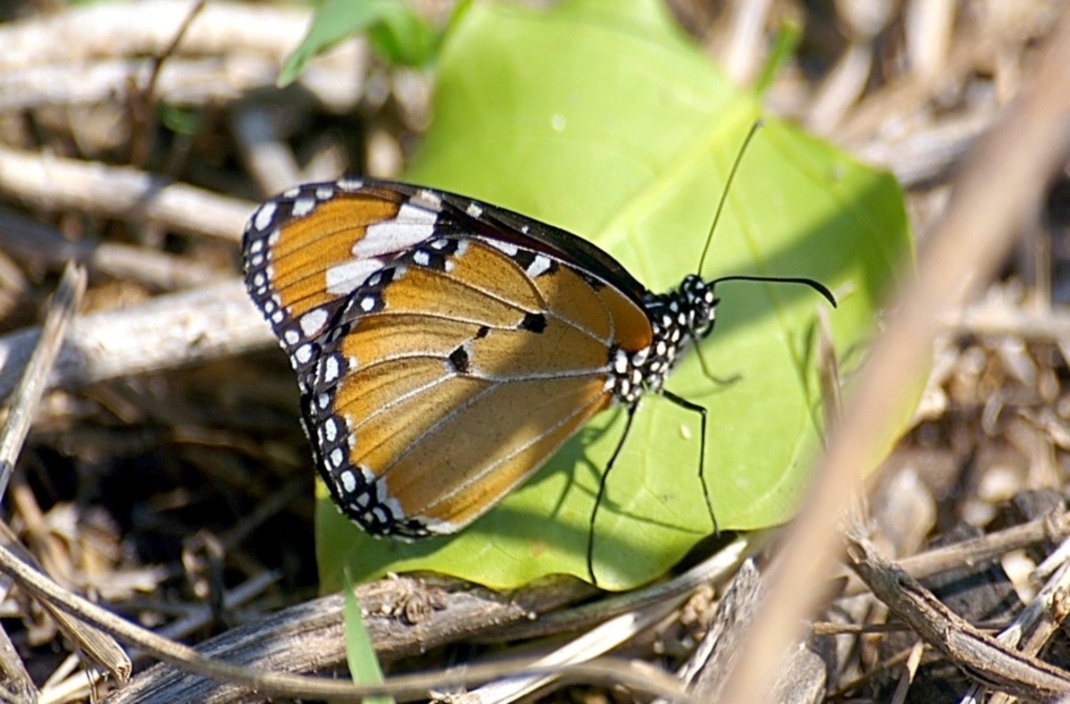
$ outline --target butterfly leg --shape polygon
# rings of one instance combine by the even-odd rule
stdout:
[[[703,353],[703,348],[696,343],[695,348],[699,362],[701,368],[704,376],[718,386],[726,386],[734,383],[738,381],[742,378],[741,374],[737,373],[727,377],[721,377],[713,374]]]
[[[630,432],[633,420],[639,404],[637,402],[627,407],[626,426],[609,460],[601,477],[599,486],[591,516],[586,554],[587,568],[592,585],[597,586],[597,580],[595,576],[593,565],[594,536],[595,524],[599,507],[606,490],[608,476],[618,457]]]
[[[705,475],[705,452],[706,448],[707,408],[689,401],[662,388],[661,395],[674,404],[686,410],[698,413],[701,419],[700,429],[700,450],[699,477],[715,535],[719,532],[718,525]]]

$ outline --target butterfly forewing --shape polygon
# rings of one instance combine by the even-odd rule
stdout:
[[[341,509],[370,532],[409,535],[452,532],[472,521],[542,465],[571,435],[615,398],[607,380],[615,350],[637,351],[651,344],[651,326],[634,294],[598,277],[601,251],[581,249],[588,265],[579,267],[561,251],[572,236],[511,213],[449,195],[397,184],[341,182],[304,186],[264,205],[254,216],[246,233],[247,284],[291,358],[301,383],[303,415],[320,471]]]

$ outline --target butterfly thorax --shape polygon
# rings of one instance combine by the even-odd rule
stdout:
[[[642,304],[652,327],[652,340],[649,346],[632,353],[618,347],[611,350],[610,358],[612,373],[606,386],[613,390],[615,400],[627,405],[634,405],[645,391],[659,392],[669,374],[687,347],[712,333],[718,299],[714,296],[713,287],[695,275],[688,275],[678,288],[662,294],[647,293]]]

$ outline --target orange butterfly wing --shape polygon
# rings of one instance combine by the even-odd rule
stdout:
[[[339,507],[371,533],[410,536],[454,532],[482,514],[541,466],[574,433],[615,398],[608,382],[615,350],[634,352],[651,345],[651,325],[636,298],[573,264],[560,245],[573,236],[487,205],[401,184],[344,182],[304,186],[265,204],[251,219],[245,242],[248,287],[290,355],[301,385],[303,414],[319,469]],[[608,257],[582,242],[591,257]]]

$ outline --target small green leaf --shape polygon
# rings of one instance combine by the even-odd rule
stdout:
[[[772,48],[759,76],[754,85],[754,92],[759,95],[764,95],[784,64],[795,54],[802,37],[802,25],[793,18],[789,18],[781,24],[773,41]]]
[[[287,58],[280,72],[278,82],[279,88],[288,85],[300,75],[309,61],[341,40],[365,31],[373,48],[381,59],[391,64],[422,65],[432,58],[438,42],[436,34],[409,5],[399,0],[327,0],[316,10],[308,31],[302,42]]]
[[[190,137],[198,132],[203,122],[203,112],[197,109],[166,103],[159,103],[156,108],[157,117],[161,124],[175,133]]]
[[[352,580],[347,569],[343,571],[342,577],[343,585],[343,621],[346,657],[349,669],[354,682],[359,685],[381,684],[384,680],[375,650],[363,619],[362,609],[356,596]],[[388,696],[373,696],[362,699],[365,704],[394,704],[395,700]]]
[[[755,95],[736,90],[676,25],[658,0],[567,0],[542,13],[505,3],[476,2],[452,29],[440,56],[433,124],[409,173],[411,181],[471,195],[568,229],[602,246],[654,292],[667,291],[696,268],[728,170],[760,109]],[[744,158],[715,235],[704,278],[733,274],[804,276],[819,280],[836,292],[841,306],[829,313],[834,343],[846,375],[859,364],[884,295],[913,252],[900,190],[893,178],[778,119],[767,119]],[[703,375],[696,354],[687,354],[665,384],[669,390],[707,408],[706,475],[720,529],[755,529],[783,523],[793,515],[803,494],[822,433],[813,346],[815,315],[827,303],[807,287],[735,282],[720,284],[717,330],[700,347],[713,373],[736,381],[719,384]],[[600,414],[537,473],[493,510],[458,535],[408,543],[370,538],[340,516],[328,500],[318,502],[318,549],[323,587],[333,589],[342,564],[361,580],[392,571],[433,570],[499,588],[512,588],[552,573],[587,577],[585,554],[593,505],[602,472],[624,428],[620,409]],[[645,396],[612,475],[593,530],[596,577],[605,589],[628,589],[661,576],[713,530],[699,480],[699,417],[654,394]],[[889,446],[903,428],[887,428]],[[909,416],[909,393],[903,400],[904,424]]]
[[[438,43],[438,37],[421,16],[400,4],[394,4],[392,10],[384,13],[379,21],[368,28],[368,35],[374,50],[381,59],[390,64],[396,65],[419,66],[427,63],[433,56]]]

